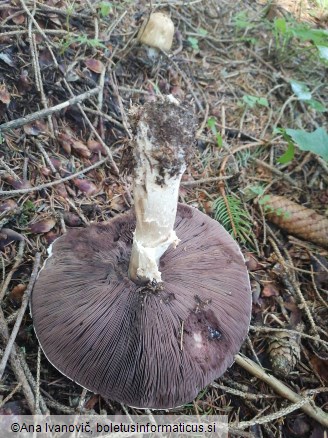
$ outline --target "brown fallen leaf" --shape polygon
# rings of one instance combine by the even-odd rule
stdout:
[[[78,155],[84,158],[88,158],[91,156],[91,152],[90,151],[85,144],[80,141],[77,140],[73,140],[71,144],[73,151]]]
[[[84,179],[74,178],[72,181],[77,188],[86,195],[89,196],[91,196],[98,192],[99,190],[94,183],[86,179]]]
[[[23,295],[27,287],[25,284],[18,284],[10,291],[9,296],[10,300],[14,302],[17,305],[21,304]]]
[[[98,74],[102,73],[105,67],[103,63],[101,61],[94,59],[87,59],[86,61],[85,59],[85,64],[88,69],[95,73],[99,73]]]
[[[265,298],[273,296],[279,296],[280,294],[278,287],[274,284],[273,283],[269,283],[265,285],[261,293],[261,297],[265,297]]]
[[[46,233],[52,229],[56,224],[56,222],[54,219],[50,218],[46,218],[31,224],[29,228],[32,233]]]
[[[37,120],[33,122],[24,126],[23,128],[25,133],[29,135],[36,136],[37,136],[40,134],[46,134],[48,131],[46,123],[40,120]]]
[[[15,189],[21,189],[30,188],[32,187],[30,182],[28,181],[24,181],[19,179],[15,179],[13,176],[9,175],[6,175],[2,178]]]
[[[69,212],[65,212],[63,216],[64,218],[65,224],[69,226],[70,227],[76,227],[81,225],[82,223],[82,222],[79,216],[73,213]]]
[[[10,95],[7,89],[5,84],[0,84],[0,101],[5,104],[7,105],[9,104],[11,99],[10,100]]]
[[[325,360],[318,357],[313,354],[310,358],[310,362],[315,371],[316,371],[324,382],[328,382],[328,360]]]
[[[23,12],[22,14],[17,15],[12,18],[12,21],[17,25],[19,25],[24,24],[25,20],[25,16]]]
[[[17,203],[12,199],[7,199],[7,200],[1,203],[0,206],[0,214],[3,213],[17,210],[18,211],[19,209]]]
[[[106,151],[102,144],[99,142],[95,140],[90,140],[92,139],[88,140],[87,145],[88,149],[93,153],[97,153],[99,152],[103,155],[105,156],[106,155]]]
[[[272,195],[266,195],[260,202],[264,209],[267,219],[289,233],[294,235],[302,239],[315,243],[324,247],[328,247],[328,218],[318,214],[313,210],[296,203],[282,196]]]

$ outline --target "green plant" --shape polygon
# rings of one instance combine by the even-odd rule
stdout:
[[[245,104],[251,108],[253,108],[257,105],[268,107],[269,106],[268,101],[267,99],[263,97],[259,97],[250,95],[244,95],[242,99]]]
[[[216,123],[216,119],[213,117],[212,117],[208,119],[207,124],[208,126],[211,130],[216,139],[217,145],[218,147],[222,147],[223,141],[222,137],[218,131],[217,132]]]
[[[324,128],[318,128],[314,131],[309,133],[309,132],[302,130],[297,130],[285,128],[278,128],[275,132],[281,133],[288,144],[287,151],[280,157],[278,158],[277,162],[284,164],[288,163],[294,158],[295,150],[295,145],[303,151],[309,151],[320,156],[328,162],[328,135]]]
[[[249,17],[248,16],[247,11],[244,10],[237,13],[233,16],[232,20],[236,28],[240,29],[244,29],[248,28],[253,27],[253,25]]]
[[[327,111],[326,107],[318,101],[312,98],[312,94],[310,90],[307,85],[301,82],[291,79],[290,82],[291,87],[295,95],[297,96],[298,100],[302,101],[318,112],[323,112]]]
[[[192,48],[193,50],[198,51],[199,51],[198,39],[194,37],[190,36],[187,39],[187,40]]]
[[[234,237],[239,238],[242,242],[246,242],[248,236],[252,235],[252,220],[249,214],[244,208],[241,200],[235,195],[231,194],[226,196],[227,205],[224,198],[222,197],[217,198],[213,203],[214,218]],[[236,232],[237,236],[234,236],[233,227],[231,221],[232,219]]]
[[[271,199],[270,195],[264,195],[262,198],[261,196],[258,202],[260,206],[261,205],[262,205],[265,212],[268,213],[273,213],[277,216],[284,216],[285,219],[287,219],[291,217],[291,216],[290,212],[283,210],[285,209],[279,208],[274,208],[270,205]]]
[[[328,62],[328,30],[320,29],[314,29],[303,23],[297,23],[288,21],[284,18],[277,18],[274,22],[273,29],[277,51],[281,55],[285,53],[290,45],[292,39],[295,38],[303,42],[309,42],[316,47],[318,55],[323,62]]]
[[[290,217],[290,213],[286,211],[281,208],[274,209],[271,205],[269,205],[271,201],[270,195],[265,195],[265,189],[263,186],[259,185],[253,185],[255,186],[251,186],[247,187],[248,196],[248,200],[255,199],[253,198],[258,198],[258,204],[263,206],[264,211],[270,213],[274,213],[278,216],[284,215],[286,219]]]
[[[101,17],[106,17],[111,13],[113,9],[113,5],[112,2],[103,1],[99,3],[100,13]]]
[[[86,35],[81,35],[74,37],[73,37],[69,34],[62,39],[60,53],[63,54],[70,46],[71,45],[75,43],[82,45],[87,45],[88,47],[95,48],[102,48],[106,49],[107,47],[98,39],[91,39]]]

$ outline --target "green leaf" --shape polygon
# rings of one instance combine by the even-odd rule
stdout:
[[[263,106],[268,107],[268,102],[266,98],[249,95],[244,95],[242,99],[246,105],[250,106],[252,109],[256,104]]]
[[[216,138],[217,143],[218,147],[222,147],[223,141],[222,137],[221,136],[217,131],[216,124],[216,120],[214,117],[210,117],[207,122],[208,127],[210,128],[213,134]]]
[[[194,50],[199,50],[198,39],[194,37],[191,37],[191,36],[187,38],[188,41],[193,49]]]
[[[241,11],[234,15],[233,20],[234,23],[236,27],[240,29],[244,29],[252,26],[246,11]]]
[[[320,156],[328,161],[328,133],[321,127],[310,133],[303,130],[286,129],[285,131],[288,136],[296,143],[301,150],[306,151],[310,151]]]
[[[290,80],[291,87],[295,95],[297,96],[299,100],[305,100],[303,101],[310,100],[312,97],[310,90],[306,84],[294,80]]]
[[[208,31],[202,28],[199,28],[197,32],[198,34],[202,36],[206,36],[208,33]]]
[[[311,107],[318,112],[323,112],[327,111],[327,108],[320,102],[316,100],[312,99],[308,100],[307,99],[306,104],[307,104]]]
[[[293,28],[291,28],[291,33],[298,38],[303,41],[311,41],[316,45],[328,46],[328,32],[327,30],[319,29],[312,29],[303,25],[301,25]]]
[[[285,35],[287,31],[287,27],[286,20],[283,18],[276,18],[274,22],[274,27],[276,31],[282,35]]]
[[[100,7],[100,13],[102,17],[106,17],[112,12],[113,6],[111,2],[104,2],[106,1],[99,3]]]
[[[278,158],[277,161],[277,162],[282,164],[286,164],[292,161],[294,157],[295,151],[294,145],[290,140],[288,143],[288,147],[285,153]]]
[[[210,117],[207,122],[208,127],[209,127],[214,135],[218,134],[217,133],[216,124],[216,119],[214,117]]]

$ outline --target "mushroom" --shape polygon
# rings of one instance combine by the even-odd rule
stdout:
[[[171,48],[173,40],[174,30],[174,25],[171,19],[165,14],[161,12],[153,13],[146,19],[141,27],[137,36],[137,41],[148,46],[147,55],[152,59],[157,59],[159,51],[168,52]]]
[[[105,223],[95,223],[86,228],[72,229],[54,242],[52,252],[38,278],[32,296],[32,312],[36,333],[45,354],[51,363],[64,374],[81,385],[105,398],[141,408],[171,408],[192,401],[201,389],[224,373],[233,362],[247,334],[250,319],[251,297],[249,280],[243,257],[237,244],[218,222],[190,206],[177,204],[179,185],[194,138],[195,121],[192,106],[180,104],[173,98],[167,97],[161,101],[149,102],[133,111],[131,124],[135,134],[133,148],[135,172],[134,198],[135,210],[119,215]]]

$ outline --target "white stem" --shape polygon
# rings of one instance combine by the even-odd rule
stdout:
[[[185,159],[187,145],[172,145],[167,143],[173,132],[164,132],[170,128],[179,132],[179,123],[184,123],[181,119],[181,109],[177,108],[179,104],[175,99],[167,97],[164,102],[148,104],[140,111],[135,138],[134,155],[136,164],[135,171],[134,195],[136,218],[136,229],[134,235],[129,270],[129,277],[137,283],[144,283],[155,280],[157,282],[161,282],[161,274],[158,268],[160,258],[172,243],[175,247],[179,241],[173,229],[176,215],[179,187],[182,175],[186,168]]]

